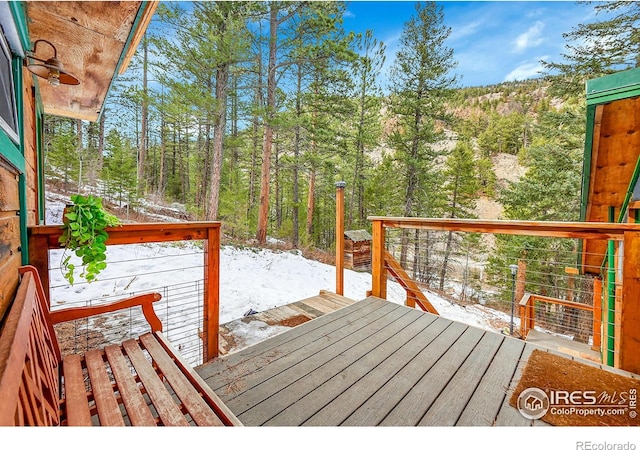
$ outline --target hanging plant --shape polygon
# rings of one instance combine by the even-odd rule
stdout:
[[[70,197],[73,204],[68,205],[63,216],[63,232],[58,241],[65,250],[62,257],[61,268],[63,274],[70,284],[74,284],[76,272],[78,268],[82,270],[79,275],[88,282],[94,281],[99,273],[106,268],[106,242],[108,235],[104,228],[120,225],[121,223],[119,219],[105,210],[99,197],[91,196],[74,195]],[[71,261],[72,253],[81,259],[81,267],[77,267]]]

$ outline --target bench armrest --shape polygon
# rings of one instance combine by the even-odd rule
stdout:
[[[130,308],[141,305],[143,313],[153,332],[162,331],[162,324],[153,307],[152,303],[161,299],[161,295],[158,293],[143,294],[101,305],[86,307],[74,307],[57,310],[52,312],[45,300],[46,296],[37,269],[33,266],[28,265],[18,268],[21,275],[30,271],[33,274],[36,285],[37,293],[44,311],[48,316],[50,325],[68,321],[87,318],[93,316]]]
[[[93,316],[130,308],[137,306],[141,306],[143,313],[153,332],[162,331],[162,324],[153,307],[152,303],[161,299],[160,293],[150,293],[135,296],[101,305],[85,307],[72,307],[49,312],[50,320],[53,324],[87,318]]]

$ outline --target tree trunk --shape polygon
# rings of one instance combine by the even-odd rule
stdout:
[[[147,83],[148,61],[148,49],[147,40],[143,38],[143,71],[142,102],[141,131],[138,154],[137,181],[138,181],[137,190],[139,195],[143,196],[146,190],[145,170],[147,147],[148,100]]]
[[[298,66],[297,86],[296,97],[296,116],[298,120],[296,123],[294,134],[294,141],[293,145],[294,149],[293,176],[293,200],[292,223],[292,244],[294,248],[297,248],[299,244],[299,203],[300,199],[299,188],[299,170],[300,148],[300,125],[299,121],[302,115],[301,97],[302,83],[302,74],[301,67]]]
[[[280,147],[275,143],[274,158],[274,192],[275,204],[276,226],[276,230],[280,231],[283,221],[282,207],[280,181],[280,156],[279,151]],[[276,140],[277,142],[277,135]]]
[[[448,234],[445,249],[440,278],[439,291],[444,291],[445,280],[448,266],[448,261],[450,256],[453,239],[453,233],[451,230]],[[450,217],[453,218],[457,215],[455,212],[458,206],[457,202],[458,198],[459,179],[459,175],[456,175],[454,182],[453,196],[452,200]]]
[[[264,245],[266,242],[268,222],[269,206],[270,171],[273,136],[273,121],[275,114],[276,70],[277,46],[278,12],[278,8],[272,4],[270,12],[269,57],[267,79],[267,119],[265,127],[263,146],[263,156],[261,174],[261,184],[258,223],[256,237],[259,244]]]
[[[83,129],[82,120],[76,118],[77,136],[77,151],[79,163],[78,182],[78,192],[80,192],[82,186],[83,170]]]
[[[315,192],[316,176],[316,172],[313,167],[310,172],[309,179],[309,186],[307,200],[307,207],[306,230],[310,240],[312,240],[313,232],[313,217],[315,206]]]
[[[103,111],[100,117],[99,127],[98,148],[97,150],[98,154],[97,166],[98,174],[101,170],[103,165],[103,161],[105,145],[105,131],[106,111]]]
[[[226,125],[227,95],[227,88],[230,68],[229,64],[220,64],[216,73],[216,104],[217,106],[214,117],[214,127],[213,160],[209,190],[209,199],[207,211],[207,220],[217,220],[219,204],[220,182],[221,178],[224,136]]]

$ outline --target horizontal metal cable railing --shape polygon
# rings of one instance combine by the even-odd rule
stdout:
[[[485,305],[504,312],[504,322],[494,324],[508,334],[528,339],[551,337],[571,349],[577,342],[597,354],[602,353],[605,362],[619,360],[628,343],[624,340],[624,323],[621,306],[631,283],[623,283],[625,267],[624,246],[640,236],[640,226],[633,224],[595,224],[548,222],[493,221],[371,217],[373,227],[372,258],[372,295],[385,298],[387,279],[398,281],[407,291],[407,304],[429,311],[431,307],[437,309],[436,297],[471,309]],[[612,247],[615,251],[615,268],[608,270],[608,253]],[[604,247],[585,246],[585,241],[605,241]],[[604,252],[594,252],[593,248],[604,248]],[[587,261],[602,263],[588,265]],[[613,243],[613,247],[607,246],[607,241]]]
[[[163,332],[169,340],[191,364],[197,365],[217,356],[219,320],[219,238],[220,224],[212,221],[174,224],[145,224],[125,225],[111,229],[107,243],[107,266],[91,284],[76,275],[74,285],[69,284],[62,274],[60,263],[70,253],[57,245],[56,235],[60,228],[56,226],[31,228],[31,262],[39,269],[52,311],[79,306],[94,306],[144,293],[158,292],[162,299],[154,304],[154,308],[163,325]],[[138,307],[128,310],[105,314],[87,319],[57,325],[56,330],[62,351],[84,351],[136,337],[150,329]],[[72,263],[77,258],[72,255]]]

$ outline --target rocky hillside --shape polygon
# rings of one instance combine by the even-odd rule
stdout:
[[[458,130],[472,136],[477,158],[481,158],[483,154],[481,146],[484,137],[491,143],[491,137],[486,137],[489,129],[494,125],[503,129],[505,133],[514,131],[507,130],[512,126],[517,127],[520,123],[523,128],[530,127],[536,122],[539,112],[543,110],[558,110],[564,105],[564,100],[550,95],[550,81],[545,79],[537,79],[481,87],[463,88],[456,91],[449,105],[449,111],[457,120]],[[527,168],[520,164],[519,151],[529,143],[524,138],[508,151],[492,153],[490,157],[492,169],[498,189],[505,186],[510,182],[517,182],[526,172]],[[494,196],[483,195],[478,200],[476,211],[477,216],[482,219],[500,219],[503,209]],[[455,139],[447,144],[451,149],[455,144]],[[456,135],[456,131],[450,130],[451,134]]]

